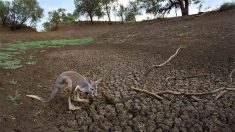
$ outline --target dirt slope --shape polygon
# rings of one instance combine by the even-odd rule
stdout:
[[[39,131],[110,131],[186,131],[235,131],[235,98],[234,93],[228,93],[219,100],[209,104],[204,104],[191,99],[191,98],[167,95],[163,101],[159,101],[152,97],[143,95],[139,98],[132,99],[122,103],[110,104],[102,100],[98,100],[90,104],[80,104],[75,102],[76,105],[81,105],[83,109],[71,112],[69,111],[66,96],[61,92],[52,102],[45,104],[25,97],[26,94],[34,94],[41,95],[45,97],[49,95],[54,82],[54,78],[62,72],[69,70],[74,70],[93,80],[104,77],[104,80],[100,86],[100,90],[118,98],[124,98],[137,95],[130,87],[140,87],[140,83],[144,72],[154,64],[158,64],[162,62],[175,52],[179,45],[183,45],[187,48],[182,49],[178,55],[168,66],[150,74],[150,83],[147,90],[156,91],[170,89],[181,91],[198,92],[202,92],[223,87],[229,78],[228,75],[231,70],[235,68],[235,9],[230,11],[208,14],[198,17],[177,18],[159,21],[152,21],[141,23],[126,25],[96,26],[77,27],[71,30],[61,30],[56,32],[46,33],[0,33],[0,40],[2,43],[22,40],[30,40],[64,38],[93,37],[95,42],[87,45],[59,48],[54,48],[43,50],[30,50],[25,53],[36,55],[37,65],[25,66],[16,70],[6,70],[0,69],[0,131]],[[14,106],[11,102],[7,100],[8,96],[13,94],[17,90],[21,93],[21,104]],[[195,76],[193,75],[206,75],[201,77],[178,80],[166,81],[165,78],[170,77]],[[9,84],[9,81],[13,78],[19,82],[15,85]],[[214,96],[203,96],[199,98],[211,100]]]

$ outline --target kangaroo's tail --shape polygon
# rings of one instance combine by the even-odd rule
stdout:
[[[49,102],[54,98],[57,93],[59,89],[56,87],[54,87],[52,93],[51,91],[50,97],[46,99],[36,95],[25,95],[28,97],[33,98],[45,103],[48,102]]]

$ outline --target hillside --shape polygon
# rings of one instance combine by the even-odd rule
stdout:
[[[235,10],[231,10],[222,12],[205,14],[199,17],[193,16],[150,21],[133,24],[93,25],[69,25],[60,27],[58,31],[46,33],[24,33],[0,32],[0,40],[2,47],[7,46],[9,42],[19,41],[78,38],[87,37],[93,38],[94,42],[85,45],[77,46],[69,46],[57,48],[30,49],[18,56],[26,60],[28,55],[34,56],[36,61],[36,65],[25,65],[19,69],[11,70],[0,69],[1,80],[0,85],[0,131],[149,131],[220,131],[235,131],[235,96],[234,92],[227,93],[218,100],[214,101],[214,95],[203,96],[199,96],[201,99],[211,101],[206,103],[196,101],[189,97],[184,96],[162,95],[165,99],[160,101],[153,97],[135,92],[130,87],[143,88],[143,74],[153,65],[160,64],[169,58],[176,50],[180,45],[184,45],[176,57],[166,66],[157,70],[153,70],[148,77],[149,83],[146,89],[153,92],[156,92],[168,89],[187,92],[204,92],[209,91],[223,87],[229,82],[229,74],[235,67]],[[68,109],[68,104],[66,96],[63,92],[59,93],[52,102],[44,104],[38,101],[25,97],[26,94],[36,94],[45,97],[49,96],[55,78],[61,73],[70,70],[75,70],[93,81],[103,77],[103,81],[99,87],[99,96],[96,100],[88,104],[78,103],[74,102],[75,105],[80,105],[82,109],[70,112]],[[13,95],[16,90],[21,94],[20,105],[14,105],[7,99],[9,95]],[[102,92],[118,99],[126,99],[130,97],[137,97],[117,103],[111,103],[101,94]],[[16,85],[8,84],[11,79],[18,80]],[[173,80],[167,80],[170,76]]]

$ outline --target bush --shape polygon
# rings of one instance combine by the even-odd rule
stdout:
[[[235,3],[225,3],[219,7],[218,10],[219,11],[224,11],[228,10],[235,9]]]

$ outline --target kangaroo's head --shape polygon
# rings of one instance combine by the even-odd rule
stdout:
[[[89,91],[92,95],[93,97],[96,96],[97,96],[97,91],[98,85],[102,80],[102,78],[100,78],[100,79],[94,82],[91,82],[91,86],[89,90]]]

